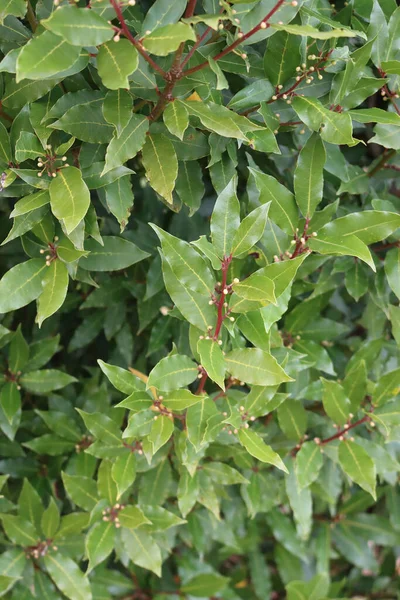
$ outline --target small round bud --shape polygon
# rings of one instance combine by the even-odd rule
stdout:
[[[300,240],[302,245],[304,245],[306,241],[304,237],[300,237],[302,238]]]
[[[246,385],[244,381],[240,381],[240,385],[243,386],[245,386]]]
[[[40,253],[43,254],[44,254],[45,250],[44,249],[40,249]]]
[[[311,66],[309,70],[312,72],[316,71],[315,70],[315,67],[313,66]]]
[[[301,76],[296,76],[296,81],[300,81],[301,80]]]
[[[247,55],[246,53],[242,53],[241,56],[242,59],[245,60],[247,59]]]
[[[252,416],[251,415],[250,419],[253,423],[256,419],[256,417]]]
[[[228,415],[228,413],[226,412],[221,413],[223,414],[223,416],[227,417]]]
[[[218,340],[218,345],[220,345],[221,346],[223,342],[221,341],[223,340]]]
[[[278,118],[280,118],[280,113],[275,113],[275,116]]]
[[[344,441],[344,436],[340,435],[342,436],[339,436],[339,441]]]
[[[233,281],[233,283],[237,284],[237,282],[238,284],[240,280],[239,279],[239,278],[235,277]]]
[[[232,433],[237,434],[238,433],[238,429],[234,429],[234,432]]]
[[[202,377],[202,374],[200,374],[196,377],[199,379],[203,378]]]
[[[285,101],[288,97],[286,94],[283,94],[282,97]]]
[[[283,89],[283,85],[281,84],[280,84],[277,86],[279,90]]]
[[[300,134],[305,134],[305,130],[303,128],[301,131],[300,129]]]
[[[224,28],[224,24],[222,23],[221,22],[218,26],[219,31],[220,30],[223,30]]]
[[[211,300],[207,303],[210,305],[213,305],[214,304],[213,300]]]
[[[244,411],[244,407],[242,404],[239,408],[240,411]]]
[[[297,0],[293,0],[291,3],[291,4],[293,7],[297,7],[298,5],[298,4]]]
[[[228,307],[228,303],[226,302],[224,302],[223,305],[225,308]]]
[[[52,145],[51,144],[47,144],[46,147],[46,149],[51,149],[52,147]]]
[[[323,79],[323,75],[322,74],[318,74],[318,79],[321,80]]]
[[[352,419],[354,418],[354,414],[353,413],[349,413],[349,418]]]
[[[284,24],[283,21],[278,21],[278,22],[279,25],[283,25]]]
[[[263,20],[260,25],[261,30],[262,29],[266,29],[267,27],[267,25]]]
[[[287,101],[286,99],[286,104],[290,105],[292,102],[289,98]]]
[[[313,81],[312,78],[307,78],[306,81],[307,84],[313,83],[311,82]]]
[[[61,160],[65,162],[67,160],[67,156],[63,156]]]
[[[224,287],[223,294],[226,295],[229,293],[227,289],[225,288]]]
[[[314,237],[317,237],[318,233],[317,235],[317,232],[313,232],[311,235]]]
[[[57,236],[55,236],[54,239],[54,241],[57,241],[55,242],[59,241],[59,237]]]
[[[235,23],[240,24],[240,19],[236,18],[234,19]]]
[[[301,71],[301,67],[299,66],[296,67],[296,72],[297,72]]]
[[[42,177],[43,174],[40,172],[38,172],[37,175],[38,177]]]
[[[58,175],[56,173],[52,173],[52,177],[54,178]]]
[[[273,95],[272,98],[273,101],[276,101],[277,100],[277,96],[275,95]]]
[[[38,163],[38,167],[42,167],[43,165],[43,164],[40,160]]]
[[[118,34],[114,36],[113,41],[115,42],[119,42],[120,40],[120,35]]]
[[[306,63],[302,63],[301,66],[304,70],[306,67]]]
[[[243,34],[244,35],[242,32],[238,32],[238,34],[237,34],[239,39],[243,38]]]
[[[235,320],[233,316],[232,316],[228,318],[230,319],[229,320],[232,322],[236,321]]]
[[[150,35],[151,34],[151,30],[146,30],[145,35]]]
[[[136,0],[128,0],[128,4],[131,6],[135,6],[136,2]]]

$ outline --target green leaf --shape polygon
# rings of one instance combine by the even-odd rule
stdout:
[[[344,238],[355,235],[363,242],[368,245],[372,244],[386,238],[400,227],[400,216],[393,212],[368,210],[361,212],[354,212],[333,221],[324,226],[318,233],[318,237],[323,236],[343,236]]]
[[[288,474],[288,470],[277,453],[273,451],[271,447],[265,444],[261,438],[254,432],[246,429],[241,429],[238,433],[238,437],[240,442],[250,454],[262,462],[274,465],[274,466]]]
[[[28,231],[31,231],[34,227],[42,222],[44,218],[48,215],[49,211],[48,207],[41,207],[25,215],[23,215],[14,219],[13,225],[8,235],[1,245],[4,245],[12,240],[22,236]]]
[[[387,252],[384,265],[385,271],[389,285],[392,290],[400,300],[400,248],[397,247],[392,249]]]
[[[16,64],[16,81],[19,82],[24,79],[39,80],[56,76],[62,71],[69,69],[78,59],[81,51],[80,44],[72,47],[66,40],[50,31],[45,31],[38,36],[31,39],[22,49],[18,56]]]
[[[5,167],[8,167],[10,162],[12,162],[12,158],[10,141],[8,132],[4,125],[1,122],[0,127],[0,164]]]
[[[200,339],[197,345],[197,349],[200,356],[201,363],[207,374],[210,379],[216,382],[219,387],[223,390],[225,390],[225,385],[224,381],[226,368],[223,353],[217,341],[212,339]]]
[[[17,374],[23,370],[25,370],[25,367],[29,359],[29,346],[24,337],[21,330],[21,325],[19,325],[17,330],[14,335],[11,342],[9,350],[8,363],[9,370],[13,373]]]
[[[290,77],[294,75],[296,71],[296,67],[300,65],[301,61],[299,38],[285,31],[279,31],[269,38],[266,51],[264,55],[264,69],[267,76],[271,83],[276,86],[285,84]]]
[[[14,218],[28,213],[44,206],[50,202],[50,198],[49,194],[47,190],[44,190],[31,194],[22,198],[16,202],[10,216]]]
[[[103,246],[93,239],[89,239],[85,244],[85,250],[90,251],[89,255],[82,258],[79,264],[83,269],[93,271],[114,271],[124,269],[148,257],[148,253],[143,251],[131,242],[123,238],[111,236],[107,236],[103,238]]]
[[[161,576],[161,566],[162,560],[159,547],[151,536],[143,531],[123,528],[121,536],[123,546],[131,561],[135,564],[141,567],[149,570],[153,572],[159,577]]]
[[[298,483],[300,488],[304,488],[310,486],[318,477],[323,464],[323,457],[320,446],[313,442],[304,442],[296,456],[296,471]]]
[[[98,501],[98,495],[95,481],[87,477],[71,475],[64,472],[62,475],[63,484],[68,495],[75,504],[88,511],[92,510]]]
[[[42,20],[41,24],[53,33],[63,37],[68,43],[74,46],[97,46],[111,39],[114,35],[112,27],[102,18],[93,11],[86,8],[79,8],[70,5],[60,7],[55,11],[51,15],[48,19]]]
[[[160,56],[166,56],[170,53],[178,49],[181,43],[189,40],[196,41],[196,36],[194,31],[190,25],[181,22],[178,23],[167,25],[158,28],[144,38],[142,42],[144,47],[152,54]]]
[[[128,76],[134,72],[137,68],[139,63],[138,52],[134,46],[127,39],[122,39],[117,43],[113,41],[102,44],[97,55],[97,61],[98,73],[104,85],[111,90],[117,90],[120,88],[129,88]]]
[[[66,555],[58,552],[55,554],[49,553],[43,559],[46,568],[50,576],[62,593],[66,595],[71,600],[92,600],[92,594],[89,581],[79,568],[77,564],[70,558]]]
[[[76,381],[75,377],[73,377],[59,370],[47,369],[49,370],[43,370],[31,371],[23,375],[20,380],[21,385],[30,392],[37,394],[45,394],[51,391],[61,389],[67,385]]]
[[[112,477],[117,485],[118,491],[118,498],[131,486],[135,479],[136,475],[136,457],[134,453],[127,451],[116,458],[112,468]]]
[[[198,117],[204,127],[222,136],[244,140],[248,140],[251,136],[250,132],[262,129],[260,126],[253,123],[245,117],[241,116],[225,107],[221,105],[212,103],[193,102],[183,101],[189,115]]]
[[[128,91],[119,88],[119,89],[108,92],[104,100],[103,109],[103,116],[107,122],[115,126],[117,137],[119,137],[124,129],[128,124],[132,115],[132,98]]]
[[[44,511],[41,498],[35,488],[30,483],[28,479],[24,479],[22,489],[18,499],[18,513],[21,518],[35,525],[36,529],[39,530],[43,513]]]
[[[224,485],[244,484],[249,483],[247,479],[241,475],[241,473],[235,469],[221,462],[211,461],[213,462],[206,463],[201,469],[208,474],[214,480],[219,484]]]
[[[176,354],[164,358],[151,370],[147,383],[147,389],[153,386],[159,390],[167,392],[172,391],[190,384],[197,376],[198,372],[196,364],[187,356]]]
[[[360,123],[371,123],[371,122],[383,124],[389,124],[397,126],[400,126],[400,117],[397,113],[393,113],[377,108],[373,108],[369,109],[360,109],[348,111],[352,119]]]
[[[355,142],[352,136],[352,127],[351,118],[348,113],[339,113],[333,112],[322,105],[320,101],[314,98],[296,96],[293,100],[292,105],[299,117],[311,130],[319,132],[322,139],[333,144],[346,144],[352,146]]]
[[[310,25],[283,24],[271,23],[271,27],[280,31],[285,31],[290,34],[310,37],[314,39],[326,40],[326,39],[346,37],[351,38],[357,36],[367,39],[366,33],[345,28],[332,29],[328,31],[321,31]]]
[[[152,188],[170,204],[173,203],[172,193],[173,191],[178,172],[178,163],[175,150],[171,141],[164,134],[152,134],[147,136],[145,144],[142,151],[142,159],[146,172],[146,176]]]
[[[268,202],[250,212],[242,221],[235,234],[232,245],[232,256],[241,258],[262,238],[267,222],[270,203]]]
[[[348,421],[351,408],[350,402],[343,387],[338,382],[321,378],[323,389],[322,401],[323,403],[324,409],[327,414],[334,422],[334,423],[342,426]]]
[[[260,302],[264,306],[270,303],[276,304],[275,285],[273,281],[261,273],[259,272],[255,272],[243,281],[233,285],[234,292],[240,297],[248,300]]]
[[[114,548],[116,530],[113,522],[102,522],[100,523],[96,523],[90,530],[86,537],[85,541],[86,553],[89,560],[88,573],[93,570],[93,568],[105,560],[110,555]]]
[[[121,525],[125,528],[132,530],[137,528],[145,524],[151,523],[143,513],[141,509],[136,506],[129,505],[122,509],[119,513],[119,518]]]
[[[374,412],[369,414],[373,421],[384,426],[387,431],[393,426],[395,427],[400,425],[400,400],[395,400],[397,401],[387,403],[383,406],[378,407]]]
[[[43,259],[31,259],[25,262],[20,263],[8,270],[0,281],[0,313],[6,313],[24,306],[38,298],[42,291],[42,279],[47,268]]]
[[[166,108],[163,114],[163,118],[164,122],[170,133],[182,140],[185,132],[189,124],[189,119],[188,115],[187,110],[184,105],[180,100],[176,99],[174,101],[169,103]]]
[[[61,118],[51,124],[51,128],[59,129],[66,132],[75,137],[86,142],[95,143],[109,143],[111,137],[113,133],[113,126],[106,121],[102,113],[103,98],[96,97],[96,99],[81,105],[74,106],[61,115]],[[118,166],[123,163],[119,162],[111,167]]]
[[[24,18],[26,11],[26,4],[24,0],[9,0],[1,3],[0,11],[0,23],[3,23],[4,19],[9,15],[15,15],[13,16]]]
[[[59,527],[60,521],[60,516],[58,508],[53,498],[51,498],[49,504],[47,508],[43,513],[41,521],[41,529],[43,533],[47,539],[52,539],[57,531]]]
[[[296,168],[294,175],[294,186],[296,201],[303,215],[309,219],[313,216],[316,208],[322,199],[323,189],[323,170],[326,158],[325,149],[323,144],[319,135],[313,133],[303,147],[299,155]]]
[[[288,439],[299,442],[301,441],[307,428],[307,412],[300,401],[288,397],[278,408],[278,416],[279,424],[284,434]]]
[[[108,207],[111,212],[117,219],[120,225],[121,234],[123,232],[128,222],[133,205],[134,199],[132,191],[131,179],[129,176],[125,176],[118,179],[105,187],[106,201]]]
[[[216,201],[211,218],[211,229],[212,243],[218,256],[222,259],[229,256],[232,251],[233,240],[239,226],[240,220],[240,213],[239,202],[236,193],[236,178],[234,177],[219,195]]]
[[[141,115],[133,114],[128,123],[121,132],[118,137],[114,137],[110,142],[107,148],[106,159],[106,163],[102,174],[104,174],[121,165],[135,156],[144,145],[149,125],[148,119]]]
[[[328,235],[324,230],[320,237],[316,238],[310,239],[308,243],[309,248],[318,252],[321,254],[340,255],[346,255],[355,256],[361,259],[375,271],[376,270],[374,262],[370,252],[366,244],[355,235]]]
[[[382,124],[377,124],[374,129],[375,136],[369,139],[369,143],[379,144],[386,148],[392,148],[398,150],[400,149],[400,130],[392,125]]]
[[[135,375],[129,371],[117,366],[108,364],[101,360],[98,360],[99,366],[110,382],[115,388],[125,394],[130,394],[137,390],[142,389],[143,385]]]
[[[43,279],[43,291],[38,299],[37,322],[40,328],[44,320],[54,314],[63,304],[66,297],[68,287],[69,277],[67,268],[64,263],[57,259],[51,262],[47,270]]]
[[[15,435],[21,420],[21,396],[16,384],[13,382],[6,382],[0,390],[0,418],[1,428],[10,440],[14,439]]]
[[[400,369],[396,369],[383,375],[379,380],[374,390],[373,395],[373,399],[374,405],[379,406],[386,403],[389,400],[395,397],[399,394],[399,385]]]
[[[175,189],[181,201],[189,207],[190,211],[190,217],[199,208],[205,191],[202,175],[202,171],[197,161],[180,161],[178,168],[178,176],[176,182]]]
[[[182,390],[176,390],[164,396],[162,402],[166,407],[172,411],[177,411],[184,410],[195,404],[201,400],[201,396],[193,394],[188,390],[180,389]]]
[[[70,234],[84,218],[88,210],[90,203],[90,192],[82,177],[81,171],[75,167],[68,167],[59,171],[56,178],[52,181],[49,188],[51,209],[55,216],[64,223],[67,234]]]
[[[195,291],[205,295],[211,294],[214,289],[215,283],[214,277],[205,260],[200,256],[198,252],[194,249],[186,242],[168,233],[155,225],[151,225],[161,242],[163,254],[168,262],[174,274],[181,282],[185,286]]]
[[[381,65],[383,70],[385,74],[400,75],[400,61],[398,60],[391,60],[387,61],[382,61]]]
[[[175,0],[173,4],[168,0],[156,0],[147,12],[141,27],[141,29],[143,36],[146,31],[152,31],[158,27],[177,22],[183,14],[187,4],[186,0]]]
[[[253,168],[248,168],[254,179],[257,187],[260,193],[260,202],[263,204],[270,203],[269,216],[281,229],[290,235],[294,234],[299,220],[298,209],[293,194],[273,177],[265,174]]]
[[[195,597],[200,597],[213,596],[227,587],[229,579],[217,573],[205,573],[207,574],[196,575],[188,581],[181,587],[181,591],[185,594],[188,594]]]
[[[340,442],[339,449],[339,462],[344,472],[356,483],[366,491],[370,493],[376,501],[376,472],[375,465],[372,459],[362,447],[356,443],[348,440]]]
[[[148,438],[152,445],[154,454],[164,445],[168,442],[174,430],[174,424],[173,419],[165,415],[155,415],[153,423]]]
[[[227,369],[233,377],[250,384],[267,386],[274,385],[287,381],[291,381],[291,379],[279,365],[274,357],[270,354],[257,348],[246,348],[234,350],[226,354],[225,358]]]
[[[26,521],[18,516],[10,515],[2,515],[1,518],[4,530],[8,538],[17,545],[28,546],[36,545],[39,540],[39,537],[33,524],[28,521]]]

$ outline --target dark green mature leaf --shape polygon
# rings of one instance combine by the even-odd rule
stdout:
[[[232,252],[233,240],[236,232],[239,226],[240,219],[239,212],[239,204],[236,193],[236,180],[234,177],[219,195],[215,204],[212,215],[210,229],[211,229],[212,243],[218,256],[222,259],[229,256]]]
[[[256,185],[260,193],[260,203],[270,203],[269,215],[272,220],[284,231],[289,234],[294,234],[298,221],[298,211],[293,194],[273,177],[265,174],[255,169],[249,169],[255,180]]]
[[[154,387],[160,390],[167,392],[174,390],[189,384],[196,378],[198,371],[196,364],[187,356],[176,354],[162,359],[154,368],[149,375],[147,383],[147,388]]]
[[[326,158],[324,146],[319,135],[313,134],[302,149],[299,155],[294,177],[294,185],[296,201],[302,213],[306,218],[311,219],[317,206],[322,199],[323,187],[323,169]]]
[[[51,577],[55,582],[58,588],[71,600],[92,600],[92,595],[89,581],[74,561],[66,555],[59,552],[55,554],[47,554],[43,559],[47,570]]]
[[[131,242],[122,238],[111,236],[103,237],[103,245],[92,239],[88,240],[85,245],[85,250],[89,251],[89,254],[81,259],[79,266],[86,270],[97,271],[112,271],[124,269],[148,257],[148,253],[143,251]]]
[[[178,163],[175,150],[173,144],[165,135],[159,134],[152,134],[147,136],[146,142],[143,148],[142,158],[146,171],[146,176],[152,188],[172,205],[172,193],[178,172]]]
[[[37,298],[42,293],[42,279],[45,273],[46,267],[45,262],[41,259],[31,259],[23,263],[18,264],[7,272],[0,281],[0,312],[4,313],[15,310],[28,304]]]
[[[183,592],[195,597],[203,597],[216,594],[222,590],[227,586],[229,579],[218,574],[209,573],[202,575],[198,575],[189,580],[182,588]]]
[[[181,22],[174,24],[166,25],[162,27],[158,27],[143,39],[143,46],[151,53],[160,56],[166,56],[170,53],[178,49],[179,45],[189,40],[196,41],[196,36],[194,31],[190,25]]]
[[[286,467],[277,453],[272,450],[270,446],[266,445],[260,437],[255,432],[245,429],[241,429],[238,434],[239,440],[240,442],[252,456],[265,463],[272,464],[281,470],[287,473],[288,472]]]
[[[139,57],[137,50],[128,40],[124,39],[117,43],[112,41],[101,45],[97,58],[97,62],[98,72],[104,85],[108,88],[114,90],[121,88],[129,88],[128,76],[132,74],[138,67]]]
[[[80,53],[80,44],[72,47],[66,40],[50,31],[45,31],[40,35],[31,39],[22,49],[17,58],[16,71],[17,75],[16,82],[26,79],[39,80],[53,77],[61,71],[66,70],[71,67],[78,60]]]
[[[75,167],[67,167],[66,169],[60,170],[56,177],[51,183],[49,187],[50,201],[52,212],[58,219],[62,220],[65,226],[67,234],[71,233],[84,218],[88,210],[90,203],[90,195],[89,190],[82,178],[81,172]]]
[[[231,351],[225,355],[225,359],[228,371],[236,378],[247,383],[258,385],[273,385],[288,381],[292,380],[285,372],[272,355],[266,352],[256,348],[245,348]]]
[[[339,448],[339,458],[340,464],[344,472],[356,483],[372,495],[373,498],[376,499],[375,481],[376,477],[376,472],[374,463],[372,459],[362,447],[354,442],[347,440],[340,443]]]

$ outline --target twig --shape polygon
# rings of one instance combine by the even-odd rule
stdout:
[[[115,11],[121,26],[121,29],[126,38],[132,43],[141,55],[152,67],[155,70],[164,78],[166,78],[166,73],[148,54],[141,43],[133,37],[128,28],[124,18],[119,4],[117,0],[109,0]]]
[[[34,34],[38,26],[38,22],[36,18],[36,16],[33,10],[30,0],[28,0],[27,3],[27,19]]]
[[[284,4],[285,0],[278,0],[278,1],[268,14],[264,18],[261,22],[248,32],[235,40],[232,44],[228,45],[225,49],[212,58],[215,61],[217,61],[232,51],[238,46],[259,31],[270,27],[269,20],[278,10]],[[196,72],[208,66],[208,60],[183,72],[183,76],[187,76]]]
[[[197,0],[189,0],[187,6],[184,16],[184,18],[188,18],[192,17],[195,11]]]
[[[396,154],[396,150],[393,149],[388,152],[384,151],[381,158],[378,162],[372,169],[367,172],[367,177],[371,177],[384,167],[388,160]]]

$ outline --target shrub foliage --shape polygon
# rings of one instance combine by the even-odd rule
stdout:
[[[326,0],[171,0],[139,1],[0,0],[0,112],[1,220],[0,341],[1,515],[0,595],[8,600],[56,600],[279,599],[399,598],[400,496],[398,491],[400,415],[400,190],[398,182],[400,137],[400,11],[393,0],[353,0],[330,5]]]

